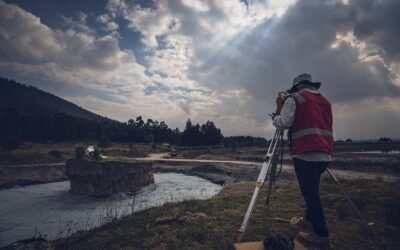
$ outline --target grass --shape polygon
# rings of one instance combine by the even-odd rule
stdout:
[[[65,159],[73,157],[74,150],[78,143],[59,143],[55,144],[51,143],[38,143],[31,146],[21,146],[17,149],[13,150],[10,152],[0,152],[0,164],[14,164],[49,163],[60,162],[65,161]],[[49,152],[56,151],[61,152],[61,157],[56,157]]]
[[[202,201],[192,200],[149,209],[132,214],[114,222],[88,232],[77,234],[72,237],[54,242],[56,248],[91,249],[230,249],[234,235],[241,223],[251,197],[250,194],[222,197],[216,197]],[[333,249],[398,249],[397,240],[400,236],[400,182],[387,183],[380,180],[354,180],[344,182],[345,187],[366,218],[375,222],[376,226],[368,229],[362,225],[349,205],[340,192],[338,186],[329,179],[323,179],[321,186],[321,198],[324,206],[327,221],[331,234],[331,245]],[[288,223],[278,222],[274,218],[279,217],[288,219],[302,214],[302,200],[296,183],[290,183],[281,186],[274,194],[269,207],[264,207],[265,191],[261,195],[256,206],[244,239],[245,241],[260,240],[272,233],[283,233],[294,237],[296,232]],[[178,215],[186,212],[206,213],[207,217],[190,223],[174,223],[162,225],[156,225],[155,220],[160,217]]]

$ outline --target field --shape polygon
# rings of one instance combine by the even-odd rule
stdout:
[[[235,232],[239,227],[252,194],[255,179],[259,172],[262,159],[267,149],[260,147],[238,148],[212,147],[177,147],[166,145],[134,144],[113,144],[108,147],[100,149],[101,153],[113,159],[137,157],[144,157],[152,154],[167,153],[174,149],[177,153],[176,159],[188,159],[182,163],[159,160],[154,163],[154,171],[167,172],[179,172],[202,177],[217,183],[224,183],[224,188],[218,196],[204,201],[194,200],[169,204],[144,210],[122,218],[111,218],[112,222],[96,229],[76,233],[68,238],[45,242],[35,242],[18,246],[22,249],[31,247],[39,249],[156,249],[230,249]],[[400,183],[396,177],[390,180],[374,178],[380,174],[399,177],[400,167],[400,142],[382,144],[350,143],[335,144],[336,150],[331,168],[371,173],[371,179],[343,179],[345,187],[365,217],[376,224],[368,228],[361,224],[356,215],[341,193],[338,187],[330,178],[324,177],[321,186],[321,196],[331,234],[331,249],[398,249],[397,240],[400,236]],[[282,174],[270,206],[265,208],[265,190],[261,194],[244,240],[261,240],[271,234],[281,233],[295,238],[296,232],[294,227],[276,218],[289,219],[294,216],[301,216],[304,206],[294,175],[286,172]],[[3,152],[0,156],[0,165],[62,162],[74,156],[75,147],[93,145],[93,142],[79,142],[81,143],[35,144],[28,147],[24,146],[10,152]],[[285,149],[284,164],[292,164],[286,148]],[[217,162],[223,160],[243,161],[243,164],[236,164]],[[215,163],[204,163],[200,160],[215,160]],[[177,219],[182,215],[189,217],[185,220]]]
[[[179,158],[226,160],[236,160],[261,162],[263,159],[268,148],[260,147],[232,148],[226,148],[222,146],[210,147],[179,147],[157,144],[153,145],[147,144],[132,144],[114,143],[106,148],[100,148],[101,153],[107,156],[114,157],[143,157],[153,153],[168,152],[175,148]],[[334,157],[331,168],[345,169],[348,170],[388,172],[400,172],[400,142],[389,142],[387,143],[336,143]],[[89,142],[51,143],[35,144],[27,146],[24,145],[10,152],[0,152],[0,165],[6,165],[44,163],[54,163],[63,162],[74,155],[74,149],[78,146],[96,145],[95,142],[87,141]],[[291,159],[287,148],[284,148],[284,164],[291,164]]]

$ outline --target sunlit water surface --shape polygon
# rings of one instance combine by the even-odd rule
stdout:
[[[92,228],[108,222],[115,218],[153,206],[159,206],[167,202],[175,202],[190,199],[207,199],[217,194],[223,188],[199,177],[171,173],[154,174],[155,183],[142,189],[135,195],[128,193],[119,193],[107,198],[96,198],[69,194],[70,182],[66,181],[0,190],[0,247],[18,240],[35,237],[42,237],[48,239],[55,239],[67,236],[79,230]]]

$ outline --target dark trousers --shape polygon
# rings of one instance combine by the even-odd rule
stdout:
[[[306,204],[305,217],[312,224],[314,229],[314,233],[320,236],[328,236],[329,234],[328,230],[326,226],[324,213],[322,207],[320,199],[319,190],[320,179],[321,175],[326,169],[329,163],[327,162],[317,162],[305,161],[297,158],[293,158],[295,170],[299,185]]]

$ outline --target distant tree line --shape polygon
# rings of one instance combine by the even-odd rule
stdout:
[[[269,142],[264,138],[260,137],[246,136],[231,136],[229,137],[225,137],[223,140],[223,145],[226,147],[234,148],[239,147],[253,147],[251,146],[265,147],[267,146]]]
[[[193,124],[189,119],[186,123],[185,130],[181,131],[177,128],[171,130],[165,122],[149,119],[145,120],[140,116],[125,123],[120,122],[108,119],[99,121],[76,117],[63,113],[58,113],[54,115],[40,115],[36,114],[32,115],[22,114],[16,109],[8,109],[0,115],[0,143],[3,148],[12,148],[15,143],[26,141],[38,142],[51,141],[67,141],[90,140],[97,140],[104,145],[108,144],[108,141],[119,142],[158,143],[167,143],[185,146],[207,146],[220,144],[224,138],[221,131],[212,121],[208,121],[204,124]]]

